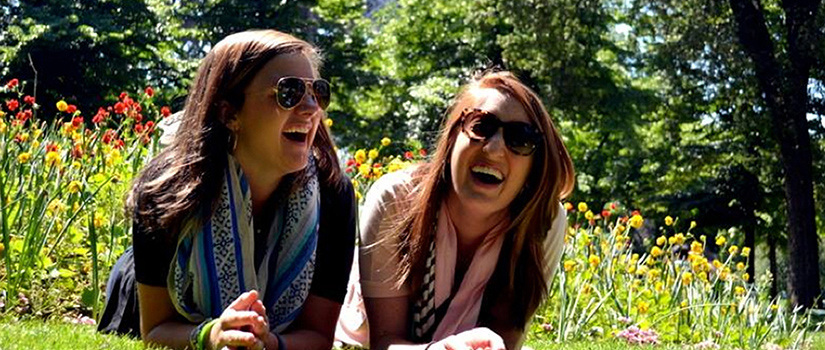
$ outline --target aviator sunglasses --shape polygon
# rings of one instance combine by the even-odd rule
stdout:
[[[321,109],[326,109],[329,105],[331,93],[329,82],[323,79],[311,79],[289,76],[280,78],[277,82],[274,88],[278,104],[284,109],[289,110],[297,106],[302,100],[307,92],[308,88],[311,89],[316,100]]]
[[[495,135],[501,127],[503,130],[503,139],[507,148],[517,155],[528,156],[533,153],[542,139],[541,133],[533,126],[527,123],[518,121],[504,122],[499,119],[495,114],[484,110],[471,108],[466,108],[461,112],[460,121],[463,132],[471,139],[477,141],[484,141]]]

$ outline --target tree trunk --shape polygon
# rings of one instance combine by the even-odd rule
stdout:
[[[778,267],[776,251],[777,247],[775,233],[771,232],[768,235],[768,248],[769,270],[772,276],[771,283],[770,294],[772,299],[778,297]]]
[[[785,31],[781,32],[787,44],[777,52],[766,24],[761,3],[757,0],[729,0],[737,25],[737,33],[741,44],[753,62],[762,97],[771,116],[773,127],[773,137],[779,142],[784,173],[784,186],[788,217],[789,251],[790,273],[788,283],[793,304],[811,307],[820,293],[818,262],[818,238],[816,234],[813,189],[811,144],[807,126],[806,113],[808,104],[807,85],[814,53],[818,42],[816,15],[819,11],[820,0],[785,0],[781,2],[785,15]],[[777,58],[785,56],[787,63],[783,66]]]

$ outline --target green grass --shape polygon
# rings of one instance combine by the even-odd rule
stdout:
[[[0,349],[4,350],[65,349],[116,349],[131,350],[146,349],[140,340],[127,337],[122,337],[97,333],[94,326],[73,324],[55,321],[44,322],[40,321],[25,321],[12,324],[5,321],[0,324]]]
[[[0,350],[67,349],[116,349],[130,350],[145,349],[141,341],[131,338],[100,334],[96,332],[93,326],[72,324],[55,321],[25,321],[12,324],[4,320],[0,325]],[[691,348],[685,346],[670,344],[655,346],[631,346],[615,340],[606,340],[602,341],[566,343],[558,344],[550,342],[538,341],[529,342],[525,345],[537,350],[545,349],[560,350],[640,350],[645,349],[668,350],[683,350]],[[825,350],[825,333],[820,332],[812,335],[809,350]]]

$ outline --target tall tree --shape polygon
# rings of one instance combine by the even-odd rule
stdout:
[[[784,26],[781,37],[771,36],[762,2],[757,0],[729,0],[738,28],[737,32],[740,43],[751,59],[762,96],[771,117],[773,136],[780,144],[788,222],[789,238],[790,272],[789,284],[792,303],[810,308],[820,295],[818,237],[816,232],[811,141],[807,116],[809,108],[808,85],[817,51],[822,47],[821,20],[824,11],[819,0],[783,0],[780,4],[784,12]]]

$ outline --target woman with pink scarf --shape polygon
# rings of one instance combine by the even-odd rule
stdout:
[[[484,74],[463,88],[450,108],[431,161],[409,170],[384,175],[368,192],[361,216],[361,244],[359,251],[360,294],[353,284],[343,309],[336,336],[342,341],[377,349],[514,349],[520,347],[526,326],[539,305],[547,296],[550,282],[560,258],[567,217],[560,201],[571,192],[575,180],[572,161],[544,106],[536,94],[510,73],[498,71]]]

